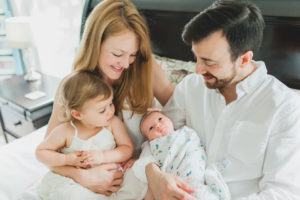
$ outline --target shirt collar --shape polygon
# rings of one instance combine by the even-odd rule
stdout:
[[[262,61],[252,61],[252,63],[256,69],[252,74],[236,85],[236,91],[238,95],[239,97],[240,95],[238,94],[244,93],[248,93],[255,89],[261,82],[265,78],[267,74],[267,70],[264,62]]]

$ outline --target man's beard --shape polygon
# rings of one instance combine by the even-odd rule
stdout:
[[[213,75],[209,73],[206,73],[202,75],[210,78],[211,78],[215,80],[215,81],[211,83],[212,82],[205,81],[205,83],[207,87],[207,88],[212,89],[221,89],[226,87],[231,84],[232,84],[233,79],[236,77],[236,72],[235,67],[232,71],[232,72],[231,76],[226,78],[220,79],[219,79]]]

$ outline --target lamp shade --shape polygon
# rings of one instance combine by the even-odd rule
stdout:
[[[27,16],[18,16],[14,17],[8,18],[5,21],[6,36],[7,42],[8,45],[13,48],[26,48],[30,46],[31,41],[32,37],[31,26],[31,17]]]

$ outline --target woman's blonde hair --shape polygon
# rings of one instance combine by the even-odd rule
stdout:
[[[60,120],[65,121],[75,120],[71,115],[71,109],[80,110],[86,101],[102,95],[102,99],[105,100],[112,96],[113,92],[111,86],[98,76],[91,72],[85,71],[79,72],[74,72],[69,75],[64,81],[62,85],[60,97],[59,102],[64,109],[65,110],[63,118]]]
[[[140,114],[146,112],[147,108],[152,106],[153,100],[152,75],[151,67],[152,65],[152,55],[148,28],[144,19],[133,4],[127,0],[104,0],[95,7],[87,19],[79,49],[74,65],[74,71],[80,71],[87,70],[97,74],[102,78],[102,73],[98,65],[98,60],[100,53],[101,45],[106,38],[119,33],[127,29],[133,31],[137,36],[139,40],[139,50],[137,53],[136,59],[127,70],[124,70],[119,80],[113,85],[114,93],[114,102],[117,114],[123,109],[128,109]],[[126,101],[127,107],[125,104]]]

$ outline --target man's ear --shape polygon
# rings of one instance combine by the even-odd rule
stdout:
[[[253,51],[249,51],[245,52],[242,56],[241,54],[240,60],[241,58],[241,62],[240,66],[241,68],[245,68],[251,61],[253,57]]]
[[[72,117],[73,117],[78,120],[81,120],[82,119],[81,114],[80,112],[74,109],[72,109],[70,113],[71,113]]]

